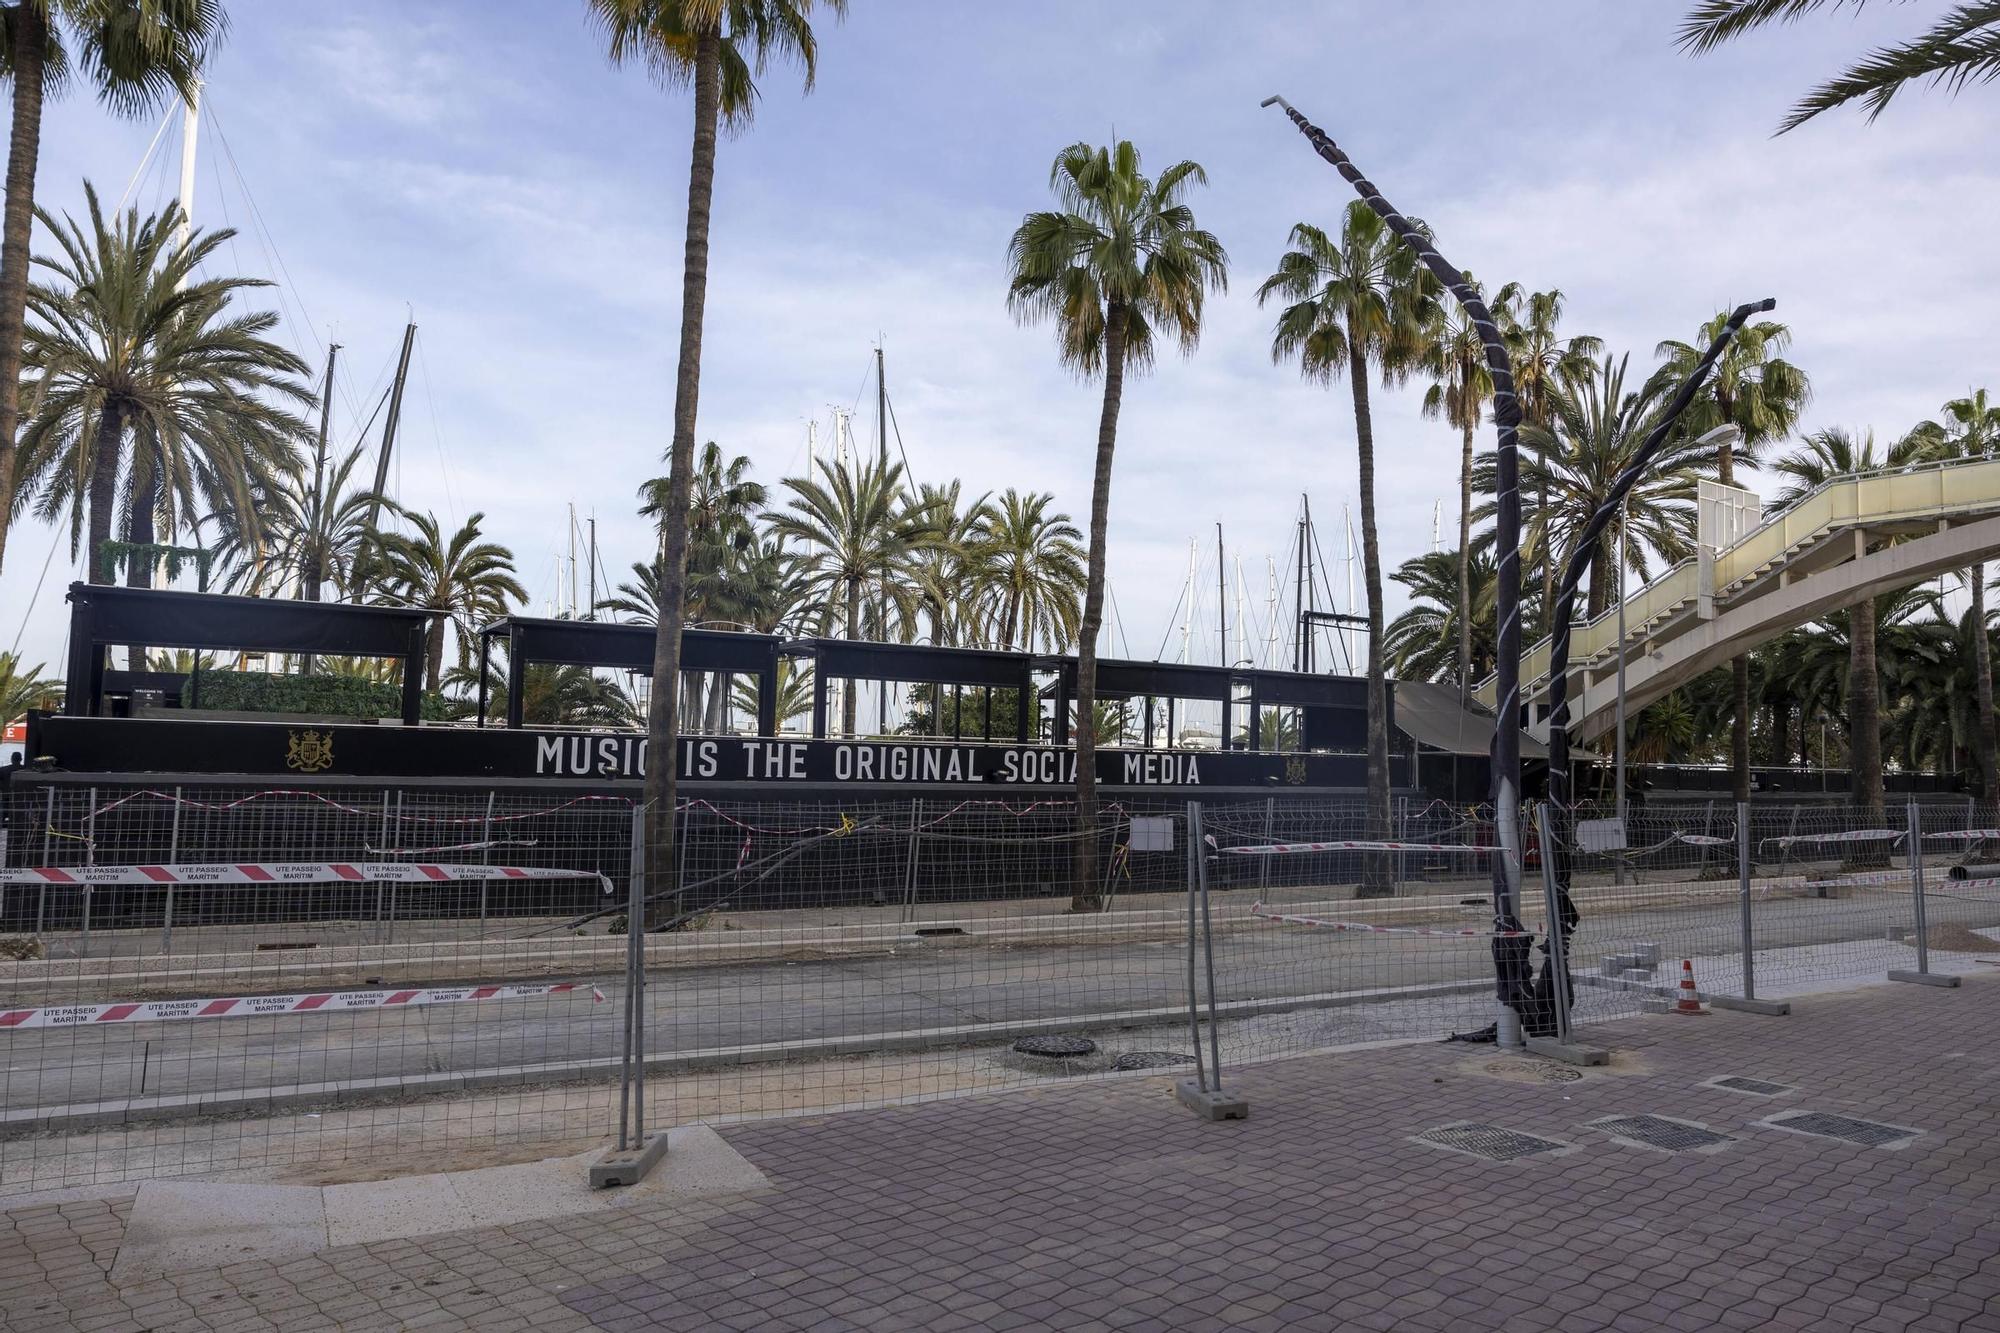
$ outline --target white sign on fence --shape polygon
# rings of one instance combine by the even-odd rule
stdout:
[[[1174,846],[1173,823],[1171,817],[1135,817],[1130,820],[1129,850],[1136,852],[1143,851],[1172,851]]]
[[[1622,851],[1627,849],[1627,838],[1622,816],[1603,819],[1579,820],[1576,825],[1576,836],[1579,849],[1585,852],[1599,852]]]

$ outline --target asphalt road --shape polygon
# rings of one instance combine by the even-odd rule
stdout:
[[[202,1093],[615,1057],[620,1049],[621,976],[589,976],[608,998],[595,1004],[587,992],[416,1008],[0,1031],[0,1109],[46,1108],[142,1095]],[[908,1030],[1167,1009],[1186,1003],[1187,954],[1184,941],[998,945],[944,941],[900,944],[890,952],[791,962],[771,961],[661,970],[649,976],[646,1049],[655,1055]],[[1481,980],[1492,976],[1485,939],[1337,932],[1261,925],[1217,934],[1215,953],[1217,995],[1226,1002]],[[1573,947],[1573,967],[1594,971],[1602,955],[1641,941],[1659,944],[1667,964],[1680,957],[1738,956],[1739,903],[1727,895],[1693,904],[1589,912]],[[1891,892],[1839,899],[1774,898],[1756,903],[1756,949],[1882,941],[1887,928],[1907,921],[1907,899]],[[1483,1023],[1491,1003],[1485,994],[1439,997],[1411,1010],[1412,1036]],[[2000,926],[2000,903],[1932,899],[1931,921]],[[1838,950],[1815,966],[1839,970]]]

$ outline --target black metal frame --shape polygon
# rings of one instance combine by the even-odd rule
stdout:
[[[827,739],[828,687],[834,680],[861,681],[960,688],[970,686],[988,689],[984,736],[991,740],[991,690],[1014,690],[1018,697],[1016,740],[1025,743],[1033,738],[1037,671],[1050,661],[1025,652],[825,638],[808,638],[786,642],[779,650],[782,656],[810,660],[813,670],[812,737]]]
[[[625,670],[650,676],[654,666],[655,628],[651,625],[512,616],[485,625],[479,632],[478,726],[486,727],[489,701],[490,649],[493,638],[504,637],[508,645],[507,729],[523,727],[525,673],[530,665],[577,666]],[[682,631],[682,671],[756,676],[758,682],[758,734],[774,735],[780,641],[775,635],[687,628]]]
[[[100,712],[106,679],[105,648],[118,643],[197,651],[252,651],[392,658],[402,662],[401,718],[406,726],[419,724],[428,632],[434,613],[414,608],[370,606],[73,583],[66,598],[72,605],[64,714],[96,717]]]

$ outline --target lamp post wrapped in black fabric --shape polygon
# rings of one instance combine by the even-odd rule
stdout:
[[[1489,309],[1458,268],[1445,261],[1426,236],[1397,211],[1328,136],[1281,97],[1271,97],[1263,105],[1280,105],[1322,158],[1332,164],[1403,243],[1409,246],[1461,305],[1479,334],[1494,384],[1493,411],[1498,433],[1496,480],[1497,623],[1496,724],[1492,749],[1492,798],[1500,851],[1493,858],[1494,937],[1492,944],[1499,1002],[1525,1019],[1533,1007],[1531,941],[1519,921],[1522,838],[1520,824],[1519,674],[1521,651],[1519,539],[1520,509],[1516,436],[1521,414],[1515,395],[1509,355]]]
[[[1567,811],[1572,803],[1568,728],[1569,718],[1567,678],[1573,615],[1579,588],[1590,570],[1603,532],[1618,515],[1626,497],[1650,465],[1697,394],[1726,346],[1752,315],[1774,309],[1775,299],[1737,306],[1621,473],[1575,542],[1557,594],[1549,654],[1549,798],[1556,811]],[[1523,1014],[1530,1035],[1548,1035],[1555,1031],[1556,982],[1553,951],[1548,951],[1530,1009]],[[1541,855],[1553,858],[1563,941],[1566,947],[1579,918],[1569,891],[1573,858],[1568,842],[1558,836],[1556,846],[1541,848]],[[1570,978],[1563,977],[1566,1001]]]

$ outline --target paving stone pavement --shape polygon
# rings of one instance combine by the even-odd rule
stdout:
[[[1424,1045],[1291,1060],[1242,1070],[1231,1082],[1252,1104],[1248,1122],[1201,1123],[1173,1100],[1170,1079],[1088,1082],[1022,1093],[727,1128],[724,1136],[777,1184],[775,1192],[335,1249],[284,1263],[245,1263],[118,1287],[108,1277],[131,1196],[15,1208],[0,1227],[0,1326],[10,1330],[350,1329],[535,1330],[853,1329],[1576,1330],[2000,1330],[2000,1163],[1991,1110],[2000,1089],[2000,976],[1980,976],[1955,991],[1893,986],[1800,1001],[1792,1017],[1647,1018],[1592,1031],[1622,1054],[1612,1069],[1557,1084],[1494,1076],[1493,1049]],[[1496,1163],[1412,1141],[1422,1130],[1471,1120],[1558,1140],[1569,1150]],[[1829,1111],[1923,1130],[1899,1151],[1760,1128],[1763,1118],[1791,1110]],[[1641,1113],[1694,1121],[1734,1137],[1714,1151],[1670,1153],[1619,1142],[1586,1122]],[[1775,1100],[1698,1085],[1728,1073],[1798,1085]]]

